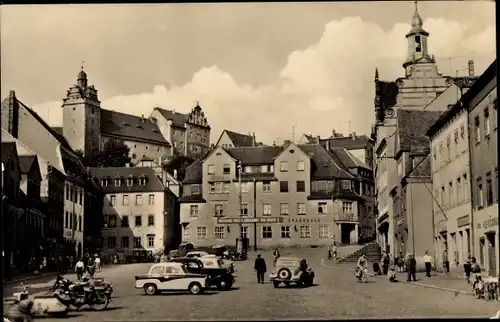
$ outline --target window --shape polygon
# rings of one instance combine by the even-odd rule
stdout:
[[[116,197],[115,195],[111,195],[110,198],[110,206],[115,206],[116,204]]]
[[[290,230],[290,226],[281,226],[281,237],[282,239],[286,239],[291,238]]]
[[[347,180],[342,180],[341,183],[341,188],[344,190],[351,190],[351,181]]]
[[[214,229],[215,240],[216,239],[224,239],[224,226],[216,226]]]
[[[283,172],[287,172],[288,170],[288,165],[287,161],[281,161],[280,164],[280,171]]]
[[[289,191],[288,186],[288,181],[280,181],[280,192],[283,193],[287,193]]]
[[[351,202],[342,202],[342,207],[343,213],[353,213],[353,203]]]
[[[136,194],[136,202],[135,200],[136,205],[142,205],[142,195],[138,194],[137,196]]]
[[[103,179],[102,181],[101,179],[101,186],[106,187],[108,186],[108,180],[107,179]]]
[[[485,137],[490,135],[490,122],[489,111],[487,107],[484,111],[484,125]]]
[[[297,215],[305,215],[306,213],[306,208],[305,203],[297,203]]]
[[[127,186],[132,186],[133,184],[133,178],[127,178]]]
[[[121,218],[121,227],[129,227],[129,220],[128,215],[123,215]]]
[[[155,219],[154,215],[148,215],[148,226],[150,227],[155,225]]]
[[[135,226],[138,227],[142,226],[142,217],[141,215],[137,215],[136,217],[135,215]]]
[[[476,143],[479,143],[480,141],[480,123],[479,116],[476,116],[474,120],[475,128],[475,137]]]
[[[487,206],[489,206],[493,204],[493,189],[492,180],[491,178],[487,178],[486,181],[486,202]]]
[[[200,193],[200,189],[199,185],[191,185],[191,191],[192,195],[199,195]]]
[[[271,239],[272,237],[272,226],[263,226],[262,229],[262,238],[265,239]]]
[[[311,238],[311,231],[310,226],[300,226],[300,238]]]
[[[305,192],[305,181],[297,181],[296,184],[297,184],[296,191],[299,192]]]
[[[154,194],[149,194],[148,199],[148,204],[150,205],[154,205],[154,200],[155,202],[154,196],[155,198]]]
[[[78,230],[81,231],[82,231],[82,216],[80,216],[82,215],[78,216]]]
[[[271,192],[271,183],[268,181],[264,181],[263,184],[263,192]]]
[[[109,215],[109,227],[116,227],[117,225],[117,216],[115,215]],[[76,216],[75,219],[74,225],[76,226]]]
[[[281,203],[280,206],[280,215],[289,215],[289,204],[287,203]]]
[[[262,165],[261,168],[261,173],[265,173],[269,172],[269,166],[267,165]]]
[[[115,248],[116,246],[116,237],[112,236],[111,236],[109,237],[108,238],[108,248]]]
[[[197,227],[196,233],[197,239],[206,239],[207,237],[207,228],[204,226],[199,226],[201,227]]]
[[[146,182],[146,178],[143,177],[139,179],[139,182],[141,186],[145,186]]]
[[[443,206],[445,206],[445,187],[443,186],[441,187],[440,200],[440,204]]]
[[[142,241],[141,239],[143,238],[139,237],[134,237],[134,248],[141,248],[142,246]]]
[[[263,216],[271,216],[272,211],[271,204],[263,204]]]
[[[453,183],[454,182],[450,181],[448,187],[448,196],[449,204],[451,207],[454,203],[453,202]]]
[[[493,116],[492,122],[493,120],[493,128],[494,130],[497,129],[497,101],[495,98],[495,100],[492,107],[493,109],[492,108],[493,113],[492,118]]]
[[[197,205],[191,205],[190,208],[190,216],[193,217],[198,217],[199,213],[199,206]]]
[[[251,166],[245,166],[244,169],[244,173],[252,173],[253,171],[253,167]]]
[[[223,167],[223,174],[230,174],[230,165],[228,164],[224,164]]]
[[[303,161],[297,161],[297,171],[304,171],[305,169],[305,162]]]
[[[207,170],[207,174],[210,175],[214,175],[215,173],[215,165],[211,164],[209,166],[208,164]]]
[[[460,135],[463,140],[465,137],[465,127],[466,126],[462,125],[460,127]]]
[[[249,234],[248,233],[248,227],[246,226],[242,226],[240,230],[240,236],[243,238],[248,238]]]
[[[459,135],[458,130],[457,128],[454,132],[454,141],[456,145],[458,143]]]
[[[120,186],[121,184],[121,179],[118,178],[114,180],[114,183],[116,187]]]
[[[328,238],[330,237],[329,230],[329,225],[320,225],[319,228],[319,237],[322,238]]]
[[[241,183],[241,192],[244,193],[248,193],[249,189],[249,184],[248,182],[245,182]]]
[[[219,217],[217,216],[222,216],[224,215],[223,210],[223,204],[216,204],[214,210],[214,216]]]
[[[123,195],[122,200],[122,204],[124,205],[128,205],[129,203],[129,196],[127,195]]]
[[[154,247],[155,241],[154,243],[155,239],[155,235],[147,235],[148,247]]]
[[[121,247],[124,248],[129,248],[129,237],[121,237]]]
[[[462,200],[461,181],[461,179],[459,176],[456,181],[456,195],[457,199],[456,200],[458,205]]]
[[[462,187],[463,192],[464,200],[469,200],[469,184],[467,176],[467,174],[464,174],[462,177],[462,183],[463,189]]]
[[[66,210],[65,215],[64,226],[65,228],[69,228],[69,214]]]
[[[248,203],[242,203],[241,206],[241,215],[248,215]]]
[[[84,191],[81,191],[79,197],[79,204],[82,205],[83,203],[83,197]]]
[[[319,202],[318,205],[318,213],[321,214],[327,214],[328,212],[327,207],[327,203],[325,202]]]
[[[481,178],[480,177],[477,181],[478,197],[478,208],[480,208],[484,207],[484,193],[483,186],[481,180]]]

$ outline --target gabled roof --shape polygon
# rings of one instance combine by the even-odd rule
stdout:
[[[101,109],[101,124],[100,128],[103,135],[107,134],[127,138],[143,140],[166,146],[170,146],[170,143],[163,137],[157,124],[154,124],[150,119],[114,111]]]
[[[254,146],[254,137],[251,135],[247,135],[231,131],[225,129],[222,133],[216,145],[218,145],[220,139],[224,133],[225,132],[233,143],[234,147],[249,147]]]
[[[241,161],[242,165],[253,165],[270,164],[274,164],[274,159],[284,150],[284,146],[258,146],[256,147],[246,147],[230,148],[224,149],[235,159]]]
[[[37,157],[36,155],[21,155],[20,157],[19,155],[20,170],[22,174],[28,174],[35,161]]]
[[[169,110],[160,108],[156,107],[153,109],[159,111],[162,116],[166,119],[172,121],[173,125],[179,127],[183,128],[185,127],[185,123],[187,122],[189,118],[189,114],[184,114]]]
[[[107,194],[111,193],[158,192],[167,190],[156,175],[152,168],[144,167],[104,167],[100,168],[90,168],[91,177],[98,179],[99,184],[102,179],[106,178],[112,180],[105,186],[101,186],[102,191]],[[114,186],[114,178],[119,178],[124,179],[120,186]],[[139,178],[147,178],[146,183],[143,187],[138,183]],[[126,180],[129,178],[133,178],[134,182],[132,186],[128,186]]]
[[[397,130],[399,142],[399,149],[396,154],[401,151],[426,151],[430,150],[430,143],[429,139],[426,135],[426,133],[432,124],[434,124],[442,113],[441,111],[409,110],[401,109],[397,111]]]
[[[354,168],[359,167],[364,168],[370,170],[372,170],[370,166],[367,165],[349,152],[344,148],[331,148],[329,152],[336,161],[338,160],[340,163],[344,165],[348,168]],[[337,160],[334,158],[338,158]]]
[[[186,168],[184,177],[183,184],[193,184],[202,183],[203,179],[202,161],[198,159],[194,161],[191,165]]]
[[[339,166],[325,149],[321,145],[313,144],[306,144],[304,145],[298,145],[301,150],[311,158],[313,164],[311,178],[314,179],[326,179],[333,178],[346,179],[350,179],[354,178],[353,176]]]

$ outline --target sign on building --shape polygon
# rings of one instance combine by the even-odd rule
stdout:
[[[284,218],[280,217],[270,217],[248,218],[238,218],[240,217],[233,218],[229,218],[219,217],[216,221],[220,224],[239,224],[260,223],[282,223]]]

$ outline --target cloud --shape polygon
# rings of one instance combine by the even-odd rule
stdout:
[[[212,140],[216,140],[224,128],[244,133],[255,132],[259,140],[269,144],[276,140],[280,141],[292,138],[292,126],[295,126],[295,140],[303,133],[311,133],[326,136],[334,129],[345,133],[349,130],[359,133],[368,133],[373,120],[374,70],[378,66],[382,80],[393,80],[404,75],[401,66],[407,54],[407,42],[405,35],[409,28],[409,24],[397,24],[386,30],[359,17],[348,17],[327,23],[321,37],[307,48],[290,53],[286,64],[275,82],[258,86],[238,83],[230,74],[216,66],[202,67],[185,84],[168,87],[159,84],[148,93],[118,96],[101,99],[103,108],[139,115],[149,115],[153,107],[158,106],[186,113],[199,101],[204,110],[213,129]],[[476,72],[482,72],[495,57],[495,26],[471,33],[468,27],[458,22],[441,19],[426,19],[424,27],[430,33],[429,42],[430,52],[435,55],[441,70],[446,74],[455,74],[455,69],[450,71],[448,57],[462,57],[454,62],[454,69],[467,68],[467,59],[475,59]],[[52,124],[60,124],[62,119],[61,102],[50,101],[34,105],[34,109]],[[91,84],[93,75],[89,75]]]

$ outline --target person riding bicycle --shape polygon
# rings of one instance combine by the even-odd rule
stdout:
[[[273,266],[276,266],[276,263],[279,257],[280,257],[280,253],[278,248],[276,248],[273,253],[274,260],[273,261]]]

